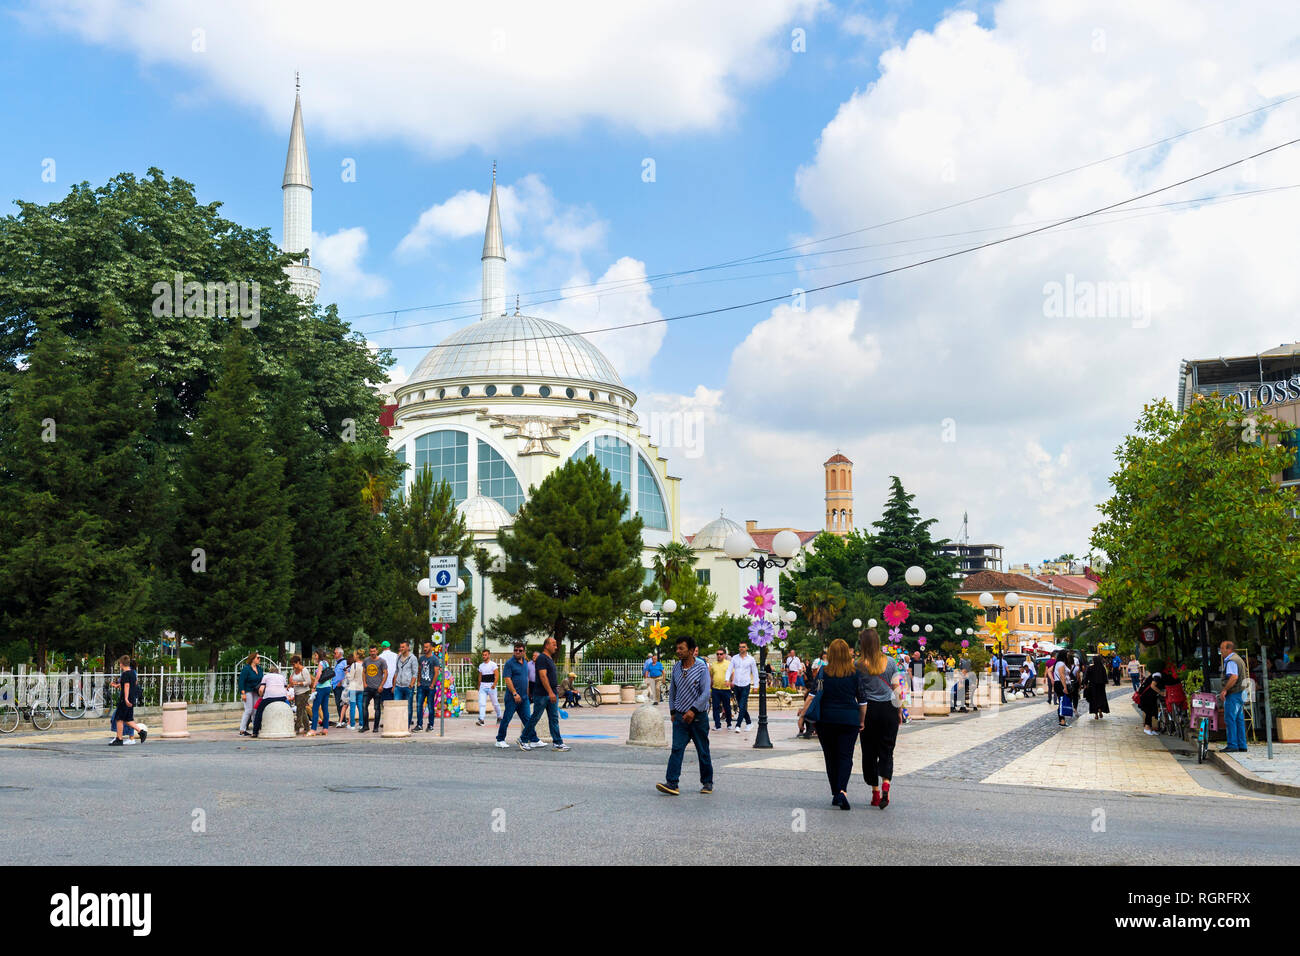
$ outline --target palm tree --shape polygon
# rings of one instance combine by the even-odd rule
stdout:
[[[796,601],[808,625],[821,638],[829,626],[839,615],[846,603],[846,596],[842,585],[830,577],[823,576],[804,580],[799,583],[796,590]]]
[[[693,567],[697,559],[695,552],[685,542],[671,542],[657,546],[652,566],[655,584],[667,595],[679,575]]]

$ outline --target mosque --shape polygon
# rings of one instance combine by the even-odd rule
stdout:
[[[726,535],[743,527],[721,516],[689,537],[680,526],[680,478],[670,475],[668,461],[637,424],[636,398],[606,356],[586,338],[556,322],[521,313],[517,299],[512,310],[507,298],[506,257],[494,166],[481,259],[481,311],[479,319],[452,334],[428,351],[405,383],[394,384],[386,419],[391,449],[409,467],[404,475],[407,489],[417,469],[431,469],[434,480],[447,480],[476,543],[498,560],[497,530],[509,526],[528,491],[571,458],[594,456],[629,495],[628,514],[643,518],[642,561],[649,582],[656,547],[674,541],[688,541],[698,553],[697,578],[718,595],[717,610],[739,613],[745,589],[756,581],[756,571],[739,569],[720,552]],[[283,250],[301,255],[287,270],[293,292],[311,301],[320,290],[320,271],[309,264],[312,189],[299,93],[296,97],[283,183]],[[496,651],[506,649],[486,633],[493,617],[509,612],[476,566],[459,571],[476,608],[471,645]],[[756,550],[767,549],[777,529],[756,529],[749,523]],[[802,543],[809,543],[817,532],[799,532]]]

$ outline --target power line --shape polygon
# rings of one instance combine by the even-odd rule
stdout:
[[[1191,129],[1178,132],[1167,137],[1064,170],[953,203],[842,233],[740,258],[693,268],[655,274],[638,281],[654,281],[734,266],[772,255],[855,235],[957,208],[1045,182],[1166,144],[1185,137],[1284,105],[1300,98],[1299,92],[1267,104]],[[345,321],[418,311],[423,311],[475,303],[479,298],[472,298],[425,305],[342,316]],[[598,282],[530,291],[522,294],[537,295],[584,289],[596,289],[604,284]],[[619,285],[631,280],[618,280],[614,285]]]
[[[1218,204],[1298,188],[1300,183],[1242,191],[1225,195],[1212,195],[1132,207],[1128,212],[1147,210],[1140,215],[1131,215],[1108,222],[1091,223],[1074,228],[1095,228],[1133,220],[1195,204]],[[1035,220],[1030,222],[983,227],[968,230],[851,246],[832,250],[755,260],[744,265],[759,265],[774,262],[833,255],[845,252],[913,243],[929,240],[973,235],[1045,223],[1053,223],[1057,220]],[[883,256],[850,260],[819,266],[754,273],[677,283],[670,288],[683,288],[694,285],[742,281],[793,274],[800,271],[808,273],[891,259],[913,254],[915,250]],[[657,280],[639,279],[619,281],[622,288],[535,300],[528,304],[533,306],[596,296],[601,297],[631,294],[644,284],[651,284]],[[479,317],[481,313],[476,311],[426,321],[358,331],[365,336],[385,334],[460,321]],[[920,250],[922,254],[962,247],[958,244]]]
[[[1101,214],[1139,200],[1171,190],[1299,143],[1298,137],[1206,171],[1101,207],[1012,235],[889,269],[804,290],[807,295],[890,275],[964,255],[1020,239]],[[780,295],[701,311],[577,332],[573,331],[520,338],[499,339],[480,344],[502,344],[589,335],[707,316],[788,300],[789,295]],[[460,347],[455,344],[448,346],[440,343],[435,345],[387,347],[394,351],[419,349],[426,350],[441,347]]]

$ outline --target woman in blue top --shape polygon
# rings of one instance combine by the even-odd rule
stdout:
[[[260,662],[260,656],[257,651],[253,651],[240,671],[239,688],[242,698],[244,709],[240,725],[240,736],[246,736],[251,735],[248,726],[254,715],[264,672]]]
[[[311,727],[310,734],[316,734],[319,714],[321,725],[320,734],[326,736],[329,724],[329,706],[334,676],[334,667],[324,651],[314,651],[315,665],[315,691],[311,707]]]
[[[841,639],[837,639],[830,644],[827,664],[821,669],[819,693],[806,705],[799,717],[805,717],[809,708],[816,704],[817,713],[810,718],[816,721],[817,736],[823,752],[828,781],[832,792],[832,805],[844,810],[850,809],[846,791],[851,776],[854,745],[863,726],[867,710],[865,695],[866,677],[855,668],[850,647]]]
[[[871,627],[862,636],[859,647],[861,658],[857,667],[866,684],[862,697],[866,702],[866,714],[861,736],[863,775],[873,792],[871,805],[884,809],[888,806],[893,768],[893,753],[901,720],[902,706],[899,677],[895,662],[882,653],[878,632]]]

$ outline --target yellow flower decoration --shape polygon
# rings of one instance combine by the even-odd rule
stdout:
[[[988,629],[991,635],[1000,640],[1006,634],[1008,627],[1004,618],[997,618],[988,624]]]
[[[666,636],[670,626],[656,624],[652,624],[650,628],[650,637],[657,646]]]

